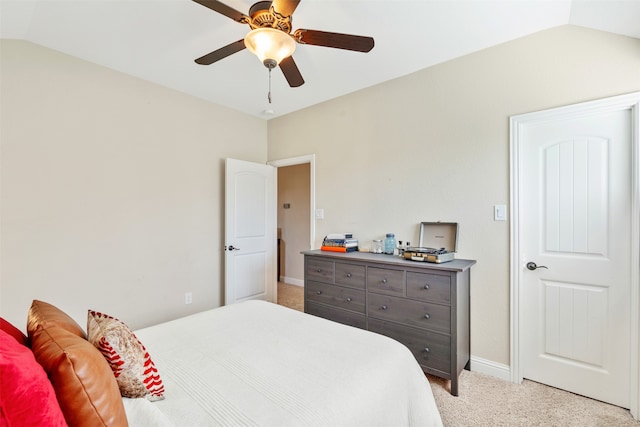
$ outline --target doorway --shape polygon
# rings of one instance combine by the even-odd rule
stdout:
[[[638,136],[640,93],[628,95],[511,117],[512,242],[511,275],[512,316],[511,351],[512,381],[518,383],[527,378],[630,409],[633,416],[638,418],[640,374],[638,370],[640,292],[639,275],[640,230]]]
[[[277,211],[278,243],[278,301],[283,305],[296,309],[303,309],[304,264],[301,252],[312,248],[315,237],[315,219],[313,214],[315,210],[314,176],[315,166],[315,155],[309,155],[269,162],[268,164],[277,168]]]

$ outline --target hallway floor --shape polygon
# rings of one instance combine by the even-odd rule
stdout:
[[[278,304],[300,311],[304,311],[304,288],[300,286],[288,284],[282,282],[278,282],[278,289],[277,294]]]

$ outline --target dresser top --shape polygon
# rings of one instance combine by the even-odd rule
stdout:
[[[476,260],[458,259],[444,263],[432,263],[407,260],[396,256],[366,252],[357,252],[359,251],[344,253],[318,250],[302,251],[302,255],[310,255],[344,261],[349,261],[372,262],[396,266],[419,268],[434,269],[446,271],[465,271],[475,264]]]

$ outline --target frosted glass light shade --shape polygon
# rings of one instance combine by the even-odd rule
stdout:
[[[280,30],[272,28],[258,28],[249,32],[244,39],[245,46],[253,53],[266,65],[265,61],[272,60],[279,64],[285,58],[291,55],[295,49],[295,42],[291,36]]]

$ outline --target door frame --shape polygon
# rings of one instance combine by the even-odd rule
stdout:
[[[289,158],[281,159],[267,162],[267,164],[275,167],[275,168],[298,165],[301,164],[310,164],[310,185],[309,192],[310,212],[309,225],[310,223],[309,249],[312,249],[315,241],[315,164],[315,154],[309,154],[311,155],[306,155]],[[276,189],[276,204],[277,206],[277,200],[278,194]],[[277,172],[276,174],[276,188],[277,190]]]
[[[522,257],[520,249],[520,204],[519,191],[522,160],[520,146],[524,143],[521,134],[521,127],[526,124],[547,120],[551,118],[568,117],[588,111],[609,111],[632,110],[632,145],[631,150],[632,156],[631,175],[632,179],[631,210],[631,271],[630,362],[630,412],[634,418],[640,419],[640,324],[640,146],[640,92],[628,94],[556,108],[513,116],[510,117],[510,186],[511,190],[510,207],[510,334],[510,374],[512,383],[521,383],[523,379],[520,355],[520,285],[523,281],[522,277],[525,261]]]

